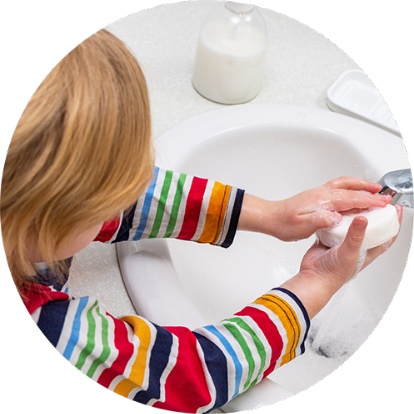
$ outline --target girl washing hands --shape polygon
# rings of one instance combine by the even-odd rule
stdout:
[[[41,330],[62,355],[88,376],[114,392],[141,403],[179,412],[205,412],[220,407],[264,378],[275,369],[303,353],[310,321],[356,272],[367,221],[362,217],[355,218],[344,241],[338,248],[329,249],[319,244],[312,246],[303,259],[298,274],[223,321],[191,331],[185,327],[161,327],[137,315],[118,318],[108,314],[92,297],[72,297],[67,287],[70,258],[93,241],[113,243],[152,238],[172,238],[229,247],[238,230],[261,232],[288,242],[309,237],[318,229],[332,226],[340,220],[339,212],[386,206],[392,198],[378,194],[380,185],[353,178],[340,178],[282,201],[266,201],[228,185],[182,173],[163,170],[153,166],[149,102],[145,80],[138,64],[122,42],[104,29],[80,44],[53,69],[34,94],[16,127],[4,166],[1,201],[2,232],[7,257],[14,281],[28,310]],[[364,267],[385,250],[381,246],[367,252]]]

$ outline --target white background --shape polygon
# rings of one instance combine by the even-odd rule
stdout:
[[[2,166],[10,138],[21,113],[34,90],[55,64],[80,42],[97,30],[129,14],[173,1],[137,0],[73,0],[69,2],[46,0],[15,0],[1,3],[0,126],[0,162]],[[414,132],[413,120],[414,66],[412,53],[414,34],[410,2],[402,0],[376,1],[284,0],[252,0],[252,3],[292,17],[318,31],[340,47],[367,73],[383,95],[391,109],[402,133],[412,164]],[[87,378],[68,363],[51,347],[27,314],[16,293],[1,248],[0,299],[0,372],[2,378],[0,412],[21,412],[26,409],[33,413],[65,413],[94,411],[107,413],[113,410],[124,413],[153,412],[153,409],[136,404],[107,391]],[[411,296],[414,292],[413,255],[411,251],[408,265],[398,291],[387,313],[374,333],[356,354],[334,373],[310,389],[273,407],[258,409],[257,413],[283,412],[334,413],[390,412],[410,412],[414,362],[411,349],[413,345]]]

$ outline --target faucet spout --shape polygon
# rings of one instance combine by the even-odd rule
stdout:
[[[381,194],[386,194],[391,195],[393,199],[392,204],[399,204],[405,207],[414,208],[413,191],[413,186],[412,173],[411,169],[403,169],[401,170],[391,171],[383,176],[378,182],[382,185]]]

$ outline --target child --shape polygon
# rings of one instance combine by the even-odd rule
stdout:
[[[94,240],[111,243],[157,237],[169,237],[229,247],[237,230],[257,231],[288,241],[306,238],[320,228],[331,226],[340,219],[338,212],[358,208],[385,207],[391,197],[378,195],[380,185],[353,178],[342,177],[288,199],[280,201],[268,201],[246,194],[242,190],[209,180],[154,168],[151,141],[150,108],[145,80],[138,64],[122,42],[103,29],[79,45],[54,68],[32,97],[17,126],[10,145],[3,173],[1,206],[3,238],[8,261],[14,281],[32,318],[58,351],[81,371],[102,385],[128,398],[156,407],[182,412],[205,412],[221,406],[303,352],[310,319],[323,308],[335,292],[354,275],[367,222],[362,216],[355,219],[342,246],[332,249],[316,244],[305,254],[298,274],[224,321],[192,331],[184,327],[161,327],[139,316],[114,317],[104,311],[92,297],[72,297],[65,286],[71,257]],[[379,247],[367,252],[365,266],[383,252],[385,248]]]

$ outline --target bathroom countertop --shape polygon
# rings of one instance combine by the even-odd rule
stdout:
[[[122,19],[106,27],[124,41],[140,62],[148,83],[151,104],[154,139],[178,123],[202,112],[220,108],[222,105],[208,101],[196,92],[191,81],[198,34],[204,18],[215,2],[211,1],[186,2],[169,4],[145,10]],[[344,70],[357,68],[357,64],[339,48],[322,35],[295,20],[267,9],[259,9],[266,21],[268,33],[268,47],[261,90],[257,97],[249,103],[280,103],[314,107],[329,110],[326,103],[326,91]],[[75,295],[90,295],[98,298],[108,311],[117,316],[135,313],[124,287],[119,270],[114,246],[94,243],[75,257],[69,285]]]

